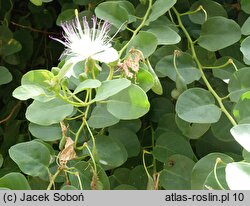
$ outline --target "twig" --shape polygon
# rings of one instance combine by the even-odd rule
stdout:
[[[0,124],[9,120],[10,119],[17,108],[19,105],[20,107],[20,102],[21,104],[20,100],[12,109],[9,115],[5,118],[1,120],[0,119]]]
[[[26,29],[30,30],[34,32],[42,33],[48,35],[62,35],[60,33],[52,32],[45,31],[33,28],[29,26],[21,25],[12,21],[10,23],[16,26]]]

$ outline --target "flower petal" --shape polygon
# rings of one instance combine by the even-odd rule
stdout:
[[[118,53],[115,49],[111,47],[112,48],[108,48],[104,50],[104,51],[91,56],[91,58],[100,62],[108,63],[116,61],[119,57]]]

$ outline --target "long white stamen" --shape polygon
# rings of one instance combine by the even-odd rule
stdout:
[[[84,35],[82,29],[79,19],[78,12],[78,10],[75,10],[76,22],[76,26],[77,24],[76,28],[79,33],[81,38],[83,38]]]

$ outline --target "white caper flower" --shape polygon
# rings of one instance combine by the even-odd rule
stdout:
[[[103,22],[101,21],[98,22],[95,16],[92,17],[92,22],[93,24],[91,29],[89,25],[86,17],[83,17],[81,25],[81,23],[78,16],[78,12],[76,10],[76,17],[74,20],[65,22],[61,25],[64,31],[63,38],[64,36],[65,41],[56,38],[52,38],[61,43],[65,46],[65,50],[60,57],[62,58],[66,57],[66,65],[72,64],[71,65],[65,74],[66,77],[70,77],[73,73],[73,68],[76,63],[89,59],[96,60],[100,62],[108,63],[116,61],[119,57],[118,52],[112,47],[111,43],[112,39],[108,34],[110,30],[111,25],[106,21]]]

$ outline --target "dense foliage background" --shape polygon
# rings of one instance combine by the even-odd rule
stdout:
[[[83,0],[0,0],[0,173],[0,187],[12,189],[204,189],[250,189],[250,66],[250,36],[250,1],[244,0],[137,0],[125,1]],[[112,40],[112,45],[119,53],[120,60],[112,65],[100,64],[95,63],[92,74],[85,75],[83,65],[75,65],[76,77],[55,80],[66,59],[59,59],[64,50],[64,46],[51,38],[63,39],[61,23],[75,18],[76,8],[80,17],[96,15],[100,19],[108,20],[112,25],[110,36],[118,32]],[[78,98],[82,100],[87,97],[87,104],[76,103]],[[88,94],[96,95],[94,100],[89,98]],[[124,63],[135,63],[126,68]],[[66,94],[60,100],[60,94]]]

